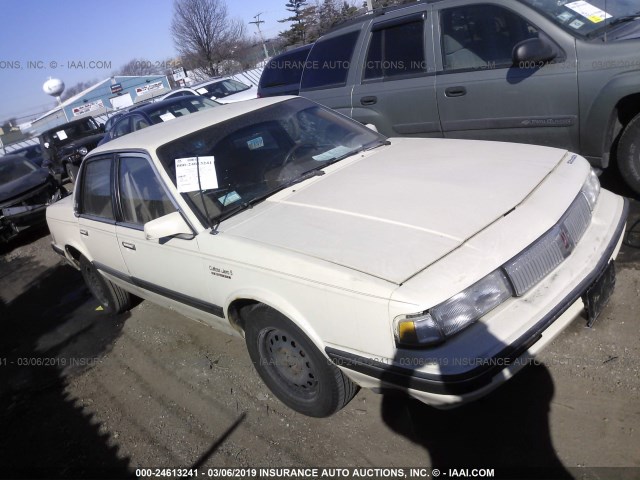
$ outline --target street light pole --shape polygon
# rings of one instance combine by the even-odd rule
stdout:
[[[266,22],[260,20],[259,18],[262,13],[259,13],[252,18],[256,19],[252,22],[247,22],[250,24],[255,24],[257,28],[260,39],[261,40],[264,51],[265,57],[265,61],[269,56],[268,51],[264,40],[262,32],[259,25]]]

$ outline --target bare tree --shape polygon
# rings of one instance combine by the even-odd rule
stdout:
[[[230,18],[228,13],[227,6],[224,0],[174,0],[174,14],[171,26],[171,32],[174,43],[185,64],[193,65],[202,70],[209,76],[219,75],[221,62],[233,60],[237,54],[238,46],[245,36],[245,27],[242,21]]]

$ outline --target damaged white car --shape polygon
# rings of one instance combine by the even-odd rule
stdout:
[[[627,213],[626,200],[600,188],[597,177],[583,158],[564,150],[516,144],[434,139],[386,138],[352,120],[302,98],[280,97],[238,103],[196,113],[122,137],[92,151],[83,162],[74,195],[47,208],[54,249],[82,272],[90,289],[106,310],[116,313],[129,309],[131,294],[172,307],[188,316],[244,338],[257,372],[277,397],[294,410],[310,416],[328,416],[346,405],[360,386],[382,391],[393,387],[436,407],[449,407],[481,396],[508,379],[576,317],[594,322],[615,286],[614,260],[622,240]]]

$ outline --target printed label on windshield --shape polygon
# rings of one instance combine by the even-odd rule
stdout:
[[[56,132],[56,134],[59,140],[66,140],[68,137],[65,131],[63,130]]]
[[[339,157],[346,154],[352,150],[351,148],[343,146],[338,146],[323,153],[313,156],[312,158],[317,161],[329,161]]]
[[[568,11],[564,11],[566,12],[563,12],[557,16],[558,20],[562,22],[563,23],[565,23],[572,19],[574,16],[575,15]]]
[[[612,17],[611,15],[584,0],[580,0],[564,5],[568,8],[576,12],[589,20],[593,23],[599,23],[607,19]],[[579,28],[578,26],[573,28]]]
[[[166,113],[159,116],[162,120],[164,122],[177,118],[171,113],[169,112]]]
[[[202,87],[197,89],[196,92],[202,95],[206,95],[208,92],[206,88]]]
[[[230,205],[231,204],[241,199],[240,195],[235,191],[232,191],[222,196],[218,197],[219,202],[224,206]]]
[[[247,141],[247,145],[250,150],[252,150],[260,148],[264,146],[264,142],[262,137],[258,137]]]
[[[575,20],[569,24],[569,26],[575,29],[578,29],[582,27],[585,23],[577,19]]]
[[[215,158],[212,156],[205,156],[201,157],[195,157],[175,159],[176,177],[176,185],[179,192],[184,193],[196,191],[214,189],[218,188],[218,181],[215,166]]]

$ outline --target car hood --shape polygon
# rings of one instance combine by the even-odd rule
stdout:
[[[509,212],[526,198],[558,164],[567,152],[553,148],[504,143],[433,139],[403,139],[391,139],[391,145],[380,147],[356,159],[352,158],[327,168],[327,174],[273,196],[253,212],[238,216],[225,232],[272,246],[286,249],[346,267],[398,284],[402,283],[463,244],[468,239]]]
[[[29,191],[46,183],[49,177],[49,172],[45,169],[39,169],[10,182],[0,185],[0,206],[6,206],[10,205],[12,199],[19,197]]]
[[[71,153],[81,146],[94,146],[98,144],[105,134],[103,133],[99,133],[97,134],[93,134],[88,136],[75,139],[71,142],[59,148],[62,154],[67,154]]]

